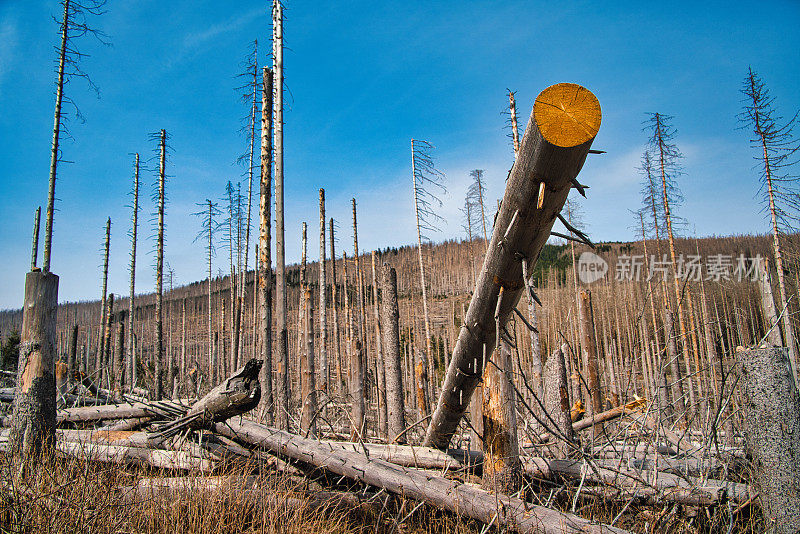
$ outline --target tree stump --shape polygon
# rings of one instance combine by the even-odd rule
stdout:
[[[783,348],[763,348],[754,350],[737,352],[736,357],[741,389],[745,441],[748,453],[752,459],[754,471],[754,483],[759,493],[767,531],[777,533],[794,533],[800,531],[800,396],[794,383],[787,350]]]
[[[55,365],[57,304],[59,277],[49,272],[35,271],[26,274],[20,354],[17,372],[17,389],[13,409],[11,440],[12,454],[19,459],[27,460],[55,443],[56,411]]]

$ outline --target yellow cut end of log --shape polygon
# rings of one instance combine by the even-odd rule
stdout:
[[[542,91],[537,98],[534,105],[534,115],[536,123],[542,136],[550,143],[557,146],[566,148],[580,145],[594,138],[600,127],[602,116],[600,105],[594,94],[582,86],[572,83],[561,83],[551,86]]]

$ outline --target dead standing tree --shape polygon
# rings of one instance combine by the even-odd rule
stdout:
[[[798,177],[788,173],[787,168],[796,162],[796,155],[800,147],[793,134],[798,113],[783,124],[774,107],[774,101],[762,79],[750,68],[740,91],[745,95],[745,106],[738,119],[752,132],[751,146],[760,152],[755,158],[760,168],[760,191],[769,214],[782,312],[784,341],[788,349],[795,384],[799,385],[797,353],[789,310],[789,300],[785,277],[785,269],[781,236],[796,231],[800,217],[800,191]]]
[[[435,207],[441,207],[442,203],[437,194],[446,194],[446,189],[443,183],[444,174],[436,169],[431,153],[434,147],[427,141],[411,139],[412,163],[412,176],[416,224],[418,243],[418,254],[423,305],[425,336],[425,352],[420,354],[416,372],[419,387],[424,387],[425,397],[418,399],[420,413],[426,412],[436,390],[432,343],[422,242],[428,240],[423,231],[438,232],[438,224],[444,219],[435,211]]]
[[[58,276],[50,272],[57,165],[61,161],[59,147],[61,135],[66,133],[62,113],[63,102],[75,104],[64,92],[65,82],[74,77],[83,78],[96,90],[87,75],[80,69],[79,62],[83,56],[74,45],[77,38],[89,34],[104,42],[104,33],[87,26],[87,17],[102,14],[103,0],[63,0],[63,17],[59,25],[60,40],[50,166],[43,260],[42,271],[33,270],[26,275],[20,357],[18,364],[17,388],[13,407],[11,441],[11,452],[17,460],[24,459],[55,442],[55,367]]]
[[[259,209],[259,255],[258,286],[260,294],[259,324],[261,356],[263,363],[260,377],[262,394],[260,411],[264,422],[269,425],[274,424],[274,405],[272,383],[273,358],[272,353],[272,310],[273,300],[271,242],[271,198],[272,176],[272,107],[273,85],[272,71],[265,67],[262,74],[261,142],[260,204]]]
[[[677,271],[678,259],[675,251],[674,232],[680,221],[673,213],[676,207],[682,200],[682,196],[674,178],[681,172],[677,161],[683,157],[673,141],[675,130],[670,123],[672,117],[657,113],[652,113],[647,121],[648,127],[652,132],[650,139],[650,149],[655,158],[653,164],[660,180],[661,190],[661,202],[663,206],[663,215],[667,232],[672,271],[675,300],[675,304],[678,314],[682,352],[685,365],[685,376],[690,405],[695,408],[694,386],[687,337],[686,323],[683,311],[683,298]],[[672,379],[678,381],[684,378],[680,376],[676,376]]]
[[[215,249],[213,237],[219,226],[217,219],[221,212],[220,211],[217,204],[208,199],[203,203],[198,203],[197,206],[205,209],[192,214],[198,217],[202,217],[202,229],[195,238],[195,242],[202,239],[205,245],[207,268],[208,266],[208,282],[207,289],[208,293],[207,308],[207,333],[208,339],[207,362],[209,370],[209,378],[212,384],[216,383],[215,378],[215,365],[213,349],[213,333],[212,329],[213,321],[212,294],[213,296],[212,283],[212,261],[216,251]]]
[[[521,261],[527,261],[531,270],[572,187],[577,184],[576,179],[600,125],[600,106],[593,94],[584,88],[574,84],[558,84],[548,88],[538,96],[522,142],[517,160],[508,179],[504,198],[499,210],[483,267],[453,353],[437,405],[425,437],[425,445],[443,448],[447,446],[483,373],[483,368],[478,365],[485,349],[488,354],[494,348],[497,328],[503,329],[523,290]],[[505,295],[498,304],[501,287]]]
[[[286,289],[285,255],[284,204],[283,132],[283,7],[280,0],[273,0],[272,14],[273,18],[273,66],[275,77],[273,116],[275,159],[276,258],[276,322],[278,341],[276,356],[278,362],[277,381],[278,405],[276,410],[278,429],[289,430],[289,372]]]
[[[133,379],[136,366],[135,336],[134,329],[135,305],[135,283],[136,253],[138,226],[139,200],[139,173],[140,169],[139,160],[139,154],[136,152],[134,162],[133,188],[132,193],[133,201],[131,206],[132,210],[132,224],[130,232],[131,240],[130,267],[130,283],[128,315],[128,340],[126,374],[126,379],[132,389],[136,385]]]
[[[163,393],[162,366],[164,353],[163,332],[163,280],[164,260],[165,212],[166,197],[165,193],[166,171],[167,133],[162,128],[158,134],[154,134],[158,141],[159,166],[157,183],[154,198],[157,204],[156,225],[156,302],[155,306],[156,320],[156,345],[154,357],[154,400],[161,400]]]
[[[104,252],[103,269],[101,284],[102,289],[101,292],[100,337],[98,341],[98,349],[95,362],[95,371],[101,374],[105,360],[105,344],[107,329],[107,317],[108,313],[107,288],[110,242],[111,219],[109,217],[106,222],[104,234],[105,234],[103,248]]]
[[[239,76],[245,78],[246,82],[242,87],[238,88],[243,101],[248,104],[249,112],[243,121],[248,141],[247,151],[239,158],[238,162],[247,165],[246,174],[248,183],[246,215],[244,217],[244,260],[239,272],[240,278],[239,285],[237,327],[240,331],[245,307],[249,253],[254,166],[256,139],[256,123],[258,107],[258,69],[257,60],[258,44],[256,39],[252,44],[252,48],[243,65],[246,71]],[[236,363],[233,368],[238,368],[242,358],[240,346],[235,354]]]
[[[383,263],[382,291],[383,345],[385,355],[386,397],[388,432],[387,439],[403,443],[407,442],[404,435],[405,425],[405,409],[402,366],[402,362],[400,350],[399,313],[397,291],[397,273],[388,263]]]

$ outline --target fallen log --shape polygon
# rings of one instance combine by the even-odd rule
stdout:
[[[490,524],[496,524],[525,533],[532,532],[564,533],[569,532],[621,533],[626,531],[617,528],[593,523],[575,515],[560,512],[501,494],[494,494],[467,484],[370,458],[365,454],[336,447],[245,420],[215,424],[215,429],[218,433],[270,451],[388,491]]]
[[[56,446],[57,451],[65,456],[92,461],[129,465],[140,465],[149,466],[161,469],[174,469],[204,472],[210,472],[214,465],[208,460],[182,451],[113,445],[99,443],[58,440]]]
[[[221,501],[231,505],[259,509],[268,509],[272,508],[314,511],[331,511],[348,512],[364,505],[356,493],[341,491],[321,491],[306,493],[298,492],[276,493],[273,487],[261,485],[255,477],[222,476],[220,477],[178,477],[148,478],[139,480],[136,485],[118,488],[124,501],[130,504],[156,499],[185,502],[210,501]]]
[[[639,398],[628,403],[597,414],[590,418],[582,419],[572,423],[572,430],[576,432],[590,428],[596,424],[609,421],[641,410],[647,403],[647,399]],[[551,434],[545,431],[538,436],[538,440],[543,443],[549,441]]]
[[[57,413],[57,424],[69,422],[88,422],[104,420],[136,418],[141,417],[149,417],[172,418],[184,414],[193,400],[187,399],[179,399],[172,401],[168,400],[156,401],[113,404],[72,408],[61,410]]]
[[[570,460],[546,460],[550,473],[574,480],[582,480],[618,487],[623,486],[628,489],[651,488],[661,491],[673,488],[686,490],[690,493],[707,497],[713,502],[719,502],[727,499],[739,504],[746,502],[754,493],[749,485],[721,480],[706,480],[647,470],[638,471],[624,466],[618,466],[613,469],[596,465],[589,465],[586,461]],[[531,469],[540,470],[542,458],[537,458]],[[528,473],[528,458],[523,457],[523,466]]]
[[[557,84],[546,89],[537,97],[516,159],[507,179],[505,193],[495,219],[495,223],[482,268],[451,358],[438,401],[427,430],[424,445],[443,449],[447,447],[470,402],[473,393],[484,372],[484,355],[492,354],[499,337],[497,329],[502,330],[516,305],[527,282],[523,280],[522,261],[526,262],[527,272],[531,273],[542,248],[584,162],[601,123],[601,113],[598,101],[590,91],[576,84]]]
[[[397,465],[426,469],[449,470],[463,469],[468,466],[474,466],[483,462],[483,453],[473,450],[469,451],[461,449],[449,449],[445,451],[428,447],[391,444],[383,444],[325,441],[322,442],[332,447],[367,454],[370,459],[379,459]]]

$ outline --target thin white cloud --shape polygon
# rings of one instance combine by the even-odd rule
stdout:
[[[167,67],[170,68],[184,59],[197,51],[205,45],[224,35],[238,30],[249,23],[256,18],[264,14],[266,8],[258,7],[244,13],[235,15],[225,20],[198,31],[191,32],[184,36],[180,47],[174,56],[167,61]]]
[[[0,21],[0,96],[2,96],[3,85],[7,74],[10,70],[13,63],[18,41],[18,30],[15,18],[7,12]]]

